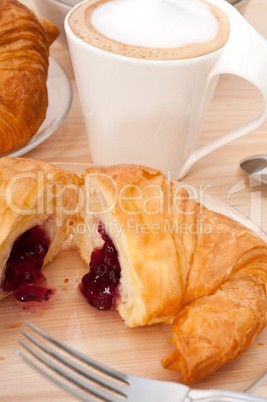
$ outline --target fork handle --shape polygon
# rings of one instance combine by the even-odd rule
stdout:
[[[183,402],[189,402],[193,401],[202,402],[267,402],[266,398],[249,395],[244,393],[227,391],[221,390],[190,390],[187,396],[187,399]]]

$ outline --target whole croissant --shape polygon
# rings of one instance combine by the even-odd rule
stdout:
[[[139,166],[119,166],[92,168],[86,171],[84,177],[84,191],[86,203],[81,210],[81,219],[87,224],[85,229],[74,232],[83,259],[90,264],[90,272],[97,269],[98,278],[105,274],[106,286],[98,297],[102,298],[109,296],[111,279],[108,280],[103,263],[111,261],[115,267],[119,264],[121,269],[119,283],[114,296],[113,304],[127,325],[131,327],[162,322],[172,322],[174,351],[162,360],[163,367],[179,371],[184,382],[189,383],[197,381],[216,370],[225,363],[241,355],[253,342],[255,338],[264,328],[267,322],[267,245],[258,235],[232,219],[209,210],[188,196],[185,190],[171,182],[159,171]],[[91,283],[85,283],[83,292],[89,297],[95,294]],[[111,240],[117,252],[110,256]],[[106,250],[107,257],[101,257],[102,250]],[[100,266],[96,267],[99,257],[101,262]],[[101,288],[101,283],[96,285],[96,290]]]
[[[15,148],[21,146],[29,140],[38,130],[45,117],[48,104],[48,97],[46,85],[48,66],[48,56],[49,46],[58,35],[58,29],[46,20],[42,20],[42,24],[33,13],[26,7],[15,0],[1,0],[0,3],[0,153],[6,153]]]

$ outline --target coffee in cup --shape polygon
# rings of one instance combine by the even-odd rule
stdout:
[[[234,7],[224,0],[85,0],[69,12],[65,20],[65,28],[87,130],[92,161],[97,164],[110,164],[131,163],[149,166],[161,170],[173,178],[180,179],[185,176],[199,159],[220,147],[260,127],[267,119],[267,42],[241,15]],[[198,147],[198,141],[203,121],[220,74],[234,74],[247,80],[258,88],[264,97],[266,107],[260,116],[237,127],[229,133],[202,147]]]
[[[204,55],[217,50],[224,46],[227,41],[229,33],[229,24],[227,16],[218,7],[200,0],[124,0],[122,5],[121,0],[93,0],[76,7],[69,17],[69,24],[74,34],[84,41],[100,49],[120,55],[142,59],[157,60],[172,60],[185,59]]]

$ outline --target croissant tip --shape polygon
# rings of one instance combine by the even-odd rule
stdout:
[[[44,30],[47,41],[48,47],[50,47],[52,43],[56,40],[60,33],[58,28],[47,19],[46,19],[42,17],[38,17],[38,19]]]

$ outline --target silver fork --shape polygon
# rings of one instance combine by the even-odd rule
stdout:
[[[23,340],[19,340],[20,344],[32,355],[54,372],[60,375],[51,374],[47,371],[31,360],[18,350],[14,352],[31,367],[51,381],[73,395],[80,400],[90,402],[96,401],[117,402],[129,401],[136,402],[190,402],[194,401],[209,402],[240,402],[242,401],[253,402],[267,401],[267,399],[263,398],[235,392],[220,390],[194,390],[184,385],[177,383],[153,380],[136,377],[125,374],[110,368],[88,357],[68,346],[62,343],[28,321],[25,321],[26,325],[33,330],[30,332],[24,329],[21,331],[30,343]],[[69,359],[64,352],[84,362],[90,369],[86,369],[74,361]],[[41,338],[35,336],[31,332],[37,333]],[[73,371],[79,374],[79,376],[73,374]],[[60,361],[59,365],[54,360]],[[68,385],[70,382],[75,386]],[[63,353],[58,351],[63,349]],[[60,378],[64,377],[66,381]],[[86,377],[85,381],[82,377]]]

